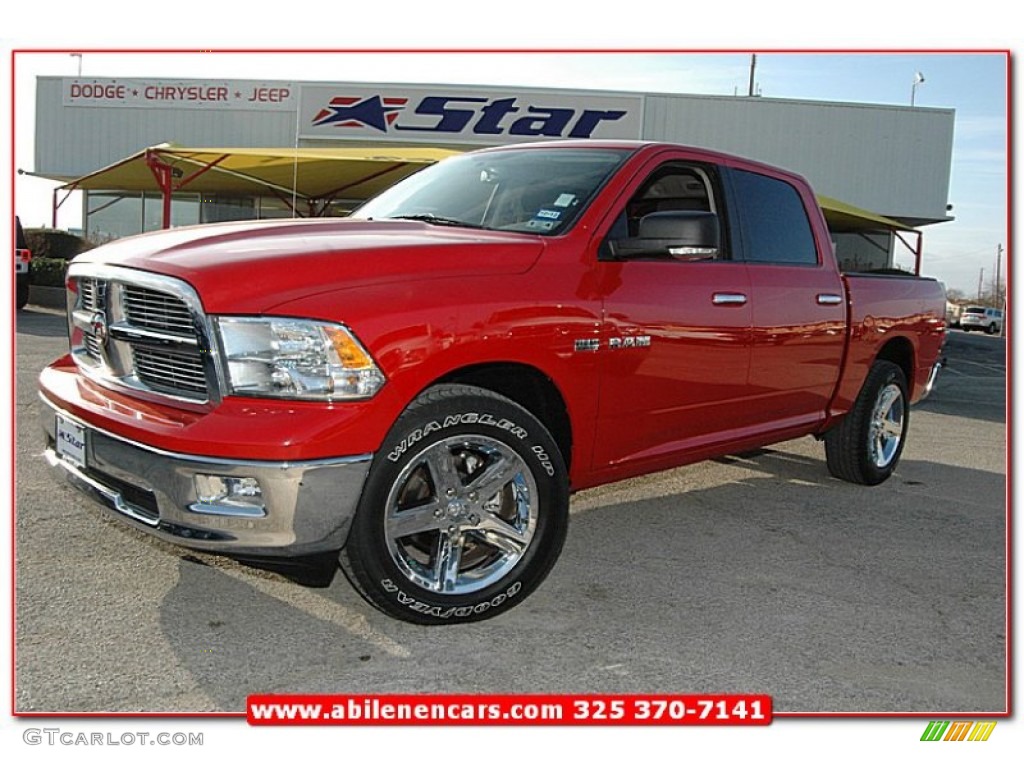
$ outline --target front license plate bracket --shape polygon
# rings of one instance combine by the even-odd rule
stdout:
[[[85,426],[58,414],[56,418],[56,452],[63,459],[76,467],[83,468],[87,467],[87,430]]]

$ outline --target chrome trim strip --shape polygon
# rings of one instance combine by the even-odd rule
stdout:
[[[267,514],[265,508],[253,508],[247,509],[243,507],[211,504],[196,503],[189,505],[188,509],[193,513],[216,516],[251,518],[264,518]]]
[[[196,349],[200,346],[198,339],[190,338],[131,325],[122,321],[109,324],[109,333],[112,339],[123,341],[133,341],[140,340],[144,342],[152,342],[148,345],[161,350],[172,347]]]
[[[714,293],[712,299],[714,305],[744,305],[747,301],[747,295],[740,293]]]

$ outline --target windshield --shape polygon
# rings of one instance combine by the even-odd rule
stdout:
[[[429,167],[398,183],[353,212],[352,217],[371,219],[403,218],[426,221],[433,224],[526,232],[553,235],[567,230],[604,183],[629,155],[632,150],[588,149],[546,149],[528,148],[457,156]]]

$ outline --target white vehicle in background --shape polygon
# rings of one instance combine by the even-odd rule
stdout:
[[[967,306],[960,315],[960,326],[964,331],[983,330],[989,334],[1002,333],[1004,316],[1002,310],[978,306]]]

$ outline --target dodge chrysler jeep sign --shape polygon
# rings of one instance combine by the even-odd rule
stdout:
[[[244,80],[172,80],[162,79],[64,78],[62,82],[64,107],[114,107],[225,110],[291,111],[295,109],[297,88],[293,83]]]
[[[643,100],[638,96],[587,96],[554,92],[498,92],[455,89],[441,86],[430,88],[386,87],[304,86],[300,94],[300,114],[301,136],[320,139],[427,140],[438,143],[505,143],[512,141],[580,138],[635,139],[641,137]]]

